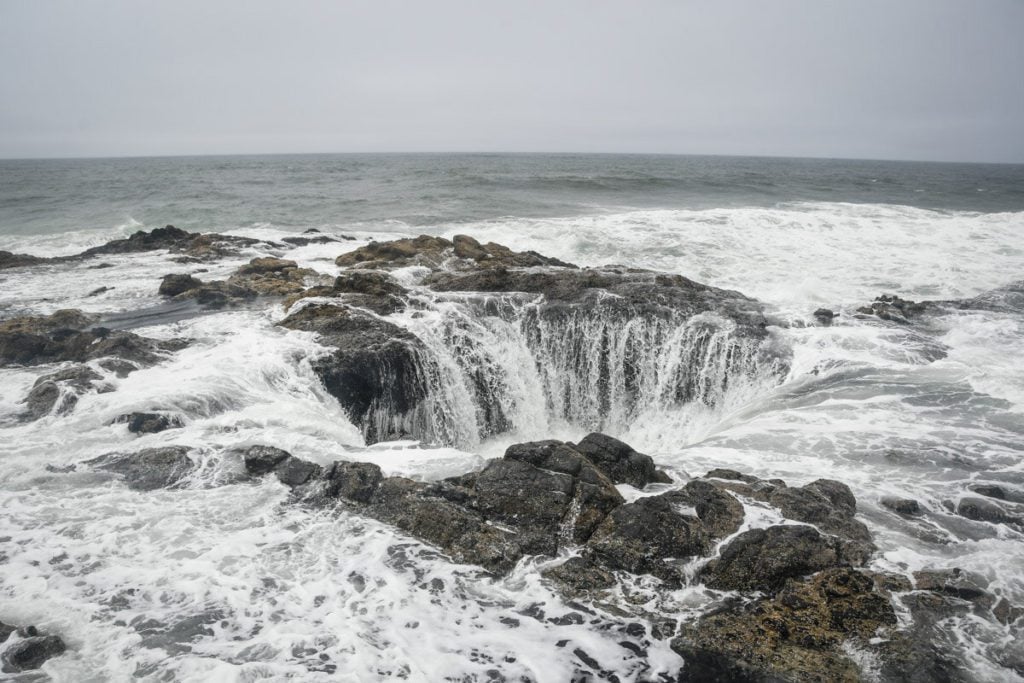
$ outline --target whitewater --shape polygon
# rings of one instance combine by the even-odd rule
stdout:
[[[48,367],[0,368],[0,619],[62,634],[69,652],[47,663],[44,676],[55,681],[164,680],[202,681],[571,680],[580,647],[622,681],[655,680],[678,669],[680,660],[663,639],[641,654],[621,645],[627,625],[658,611],[693,616],[718,599],[700,584],[662,595],[640,580],[622,588],[614,604],[592,605],[583,622],[557,618],[577,610],[540,577],[547,560],[525,560],[508,576],[496,580],[370,518],[286,504],[288,490],[272,479],[240,483],[226,449],[268,443],[324,465],[338,459],[376,463],[387,473],[431,481],[477,469],[513,442],[552,438],[576,440],[597,428],[650,455],[678,481],[719,466],[799,485],[824,477],[848,483],[879,548],[870,567],[902,574],[925,568],[959,567],[986,577],[992,594],[1024,606],[1024,536],[1013,528],[963,519],[950,508],[976,484],[998,484],[1024,503],[1024,310],[958,311],[908,328],[856,313],[881,293],[932,300],[969,298],[1018,281],[1024,272],[1024,210],[981,211],[842,201],[786,201],[698,208],[605,206],[572,215],[502,215],[431,224],[400,218],[229,221],[195,228],[278,242],[311,228],[355,240],[272,250],[257,246],[209,264],[183,266],[163,252],[103,256],[104,269],[83,261],[0,271],[0,317],[78,308],[152,338],[195,340],[165,361],[123,377],[97,367],[110,391],[85,393],[71,411],[20,422],[20,402]],[[609,410],[586,405],[589,351],[568,359],[556,339],[528,337],[529,297],[483,301],[428,294],[426,313],[397,315],[398,323],[423,338],[437,371],[432,384],[443,407],[430,439],[370,444],[315,376],[310,362],[328,352],[311,333],[283,329],[281,303],[214,312],[140,315],[164,304],[156,289],[164,273],[202,270],[203,279],[222,279],[255,256],[276,255],[334,277],[336,256],[364,244],[420,234],[463,234],[587,266],[610,264],[668,272],[754,297],[768,305],[770,359],[751,348],[741,382],[721,379],[720,320],[660,329],[611,329],[612,338],[642,339],[650,380],[632,404],[612,384]],[[90,469],[58,470],[108,452],[174,444],[190,446],[202,461],[183,489],[138,492]],[[978,681],[1024,680],[1024,639],[1019,622],[1007,626],[969,616],[949,624],[947,644]],[[42,256],[64,255],[177,220],[170,214],[152,223],[127,217],[114,227],[0,232],[0,249]],[[466,378],[474,368],[489,368],[506,417],[504,428],[480,433],[480,406]],[[137,437],[113,420],[121,414],[165,409],[184,416],[184,427]],[[886,496],[917,499],[926,512],[913,524],[880,504]],[[666,395],[684,381],[697,387],[695,398],[681,405]],[[824,306],[840,314],[831,326],[817,325],[812,312]],[[595,339],[600,321],[583,321],[573,334]],[[397,280],[413,284],[417,272],[397,272]],[[699,377],[684,377],[701,353]],[[472,359],[452,350],[480,349]],[[550,619],[530,618],[539,607]]]

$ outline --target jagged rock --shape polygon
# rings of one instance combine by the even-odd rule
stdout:
[[[332,286],[314,286],[285,300],[286,308],[306,297],[327,297],[340,298],[345,304],[370,310],[379,315],[388,315],[405,309],[404,297],[407,293],[406,289],[384,273],[366,270],[349,270],[338,276]]]
[[[820,323],[827,326],[832,324],[834,318],[838,317],[838,314],[829,309],[824,308],[816,309],[813,314],[814,318]]]
[[[597,565],[589,558],[577,556],[570,558],[563,563],[544,571],[543,575],[547,578],[556,582],[574,592],[596,590],[609,588],[615,585],[615,576],[609,571]]]
[[[684,629],[681,636],[672,641],[671,647],[686,660],[678,680],[688,682],[718,681],[731,682],[854,682],[862,680],[859,668],[843,650],[844,643],[851,641],[864,650],[870,648],[877,633],[891,629],[897,622],[895,613],[885,593],[877,589],[869,575],[847,568],[828,569],[804,581],[789,581],[773,598],[764,598],[747,605],[733,603],[718,611],[710,613]]]
[[[103,378],[87,365],[76,365],[42,376],[36,380],[31,390],[24,400],[27,410],[26,418],[32,420],[37,419],[54,411],[58,414],[65,414],[71,411],[77,402],[78,395],[94,387],[93,383]]]
[[[19,254],[8,251],[0,250],[0,270],[10,268],[32,265],[46,262],[50,259],[24,254]]]
[[[947,619],[955,616],[962,617],[970,609],[966,603],[954,597],[940,593],[918,591],[900,596],[899,601],[911,616],[908,627],[888,634],[888,639],[879,644],[881,665],[878,675],[881,681],[905,683],[967,683],[976,679],[965,671],[950,655],[958,637],[951,635]]]
[[[913,573],[915,589],[945,594],[990,608],[995,604],[995,597],[986,590],[987,586],[987,581],[979,575],[966,572],[958,568],[938,570],[921,570]]]
[[[188,456],[189,448],[182,446],[165,447],[145,449],[129,454],[114,453],[101,456],[85,462],[97,469],[122,474],[128,487],[137,490],[145,491],[174,486],[192,472],[194,465]]]
[[[705,584],[714,589],[775,592],[781,589],[787,579],[800,577],[842,564],[838,540],[824,536],[812,527],[803,525],[781,525],[746,531],[730,542],[722,551],[719,559],[708,564],[701,575]]]
[[[317,275],[314,270],[298,268],[296,261],[267,257],[253,258],[248,264],[242,266],[233,273],[226,282],[229,287],[238,287],[249,291],[256,295],[285,296],[302,292],[305,288],[303,284],[306,278]]]
[[[256,476],[261,476],[270,472],[285,459],[291,457],[288,452],[278,448],[262,445],[257,445],[232,451],[243,458],[246,471],[250,474]]]
[[[776,487],[768,496],[768,502],[777,507],[786,518],[815,525],[824,532],[838,536],[849,541],[844,550],[846,556],[857,554],[861,557],[857,564],[863,564],[875,549],[866,525],[854,518],[856,511],[856,501],[848,486],[833,480],[820,479],[800,488]]]
[[[970,497],[965,497],[960,500],[956,507],[956,513],[961,516],[976,521],[980,521],[993,523],[1016,524],[1022,523],[1022,521],[1005,510],[997,504],[986,499]]]
[[[353,423],[359,426],[367,443],[413,436],[416,428],[427,419],[420,411],[429,390],[421,373],[421,342],[406,330],[366,313],[345,306],[314,304],[303,307],[279,323],[285,328],[317,332],[321,343],[335,348],[331,354],[313,362],[313,368],[329,392],[337,399]]]
[[[53,362],[70,361],[80,362],[112,356],[140,364],[149,365],[156,363],[163,352],[180,347],[176,344],[147,339],[129,332],[115,331],[100,327],[85,328],[95,324],[96,319],[76,310],[62,310],[47,316],[22,316],[0,322],[0,365],[34,365]]]
[[[203,285],[202,281],[188,274],[168,274],[163,277],[158,291],[160,295],[174,297],[189,291],[197,289]]]
[[[610,510],[624,502],[614,485],[591,461],[568,445],[554,441],[515,444],[507,449],[503,459],[492,461],[476,476],[474,485],[475,505],[491,519],[515,525],[527,525],[564,536],[567,542],[581,543],[587,540]]]
[[[322,468],[317,464],[302,460],[290,455],[279,462],[274,468],[274,472],[278,479],[284,484],[293,488],[305,484],[322,473]]]
[[[315,235],[310,237],[298,236],[291,236],[282,238],[281,241],[292,246],[306,246],[310,244],[324,244],[328,243],[339,242],[339,239],[326,235]],[[354,240],[355,238],[345,236],[341,238],[345,240]]]
[[[970,490],[980,495],[1000,500],[1007,500],[1007,495],[1005,490],[1001,486],[992,484],[975,484],[968,487]]]
[[[60,637],[53,635],[35,635],[22,639],[7,647],[2,654],[3,671],[7,673],[15,673],[38,669],[49,659],[65,652],[66,646]]]
[[[637,488],[643,488],[650,483],[671,483],[671,478],[656,468],[651,457],[637,452],[633,448],[618,440],[600,433],[591,433],[574,446],[575,450],[586,457],[616,484],[627,483]]]
[[[859,308],[858,312],[867,315],[874,315],[884,320],[905,324],[911,320],[921,316],[933,306],[932,302],[917,302],[906,300],[894,295],[880,295],[869,305]]]
[[[129,432],[139,434],[157,433],[168,429],[181,427],[182,423],[180,418],[176,416],[157,413],[135,412],[117,417],[114,423],[127,423]]]
[[[456,268],[528,267],[543,266],[576,267],[570,264],[532,252],[515,252],[508,248],[494,243],[482,245],[473,238],[463,235],[457,236],[453,242],[440,237],[422,235],[416,238],[402,239],[380,243],[374,242],[338,257],[335,263],[340,266],[359,266],[364,268],[390,269],[418,264],[435,270],[448,261],[456,261],[451,265]]]
[[[383,479],[383,475],[379,466],[369,463],[337,461],[326,475],[327,485],[326,495],[330,497],[340,497],[358,503],[369,504]]]
[[[168,225],[164,228],[158,228],[149,232],[137,231],[127,238],[115,240],[89,249],[67,260],[95,257],[99,255],[135,253],[165,249],[173,253],[182,254],[192,260],[210,260],[236,254],[240,248],[254,245],[260,243],[257,239],[225,235],[192,233]]]
[[[880,501],[881,505],[899,514],[912,516],[921,514],[921,507],[917,500],[891,497],[883,497]]]

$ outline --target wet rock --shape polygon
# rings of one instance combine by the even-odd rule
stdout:
[[[67,361],[79,362],[113,356],[141,364],[150,365],[157,362],[168,344],[144,338],[129,332],[118,332],[99,327],[89,327],[96,323],[96,319],[77,310],[62,310],[47,316],[24,316],[0,321],[0,365],[36,365],[44,363]]]
[[[863,564],[875,549],[869,531],[863,523],[855,519],[856,501],[848,486],[833,480],[821,479],[799,488],[781,486],[774,489],[768,496],[768,501],[779,509],[786,518],[815,525],[822,531],[841,537],[851,542],[845,550],[845,554],[857,554],[862,557],[856,564]]]
[[[577,556],[570,558],[563,563],[542,572],[543,576],[559,584],[573,593],[611,588],[616,584],[615,576],[608,570],[596,564],[589,558]]]
[[[266,257],[252,259],[248,264],[242,266],[229,277],[226,286],[244,289],[256,295],[285,296],[302,292],[305,288],[304,282],[307,278],[317,275],[315,271],[298,267],[295,261]]]
[[[288,452],[278,448],[262,445],[256,445],[240,449],[236,449],[232,452],[242,457],[246,471],[253,476],[261,476],[271,472],[282,462],[291,456]]]
[[[122,474],[125,482],[132,489],[145,491],[174,486],[193,471],[194,465],[188,456],[189,448],[182,446],[165,447],[145,449],[129,454],[112,453],[85,462],[96,469]]]
[[[163,277],[158,291],[160,295],[173,297],[198,288],[202,286],[202,281],[188,274],[168,274]]]
[[[960,637],[950,632],[948,618],[964,616],[968,610],[967,604],[951,596],[928,592],[913,592],[899,597],[899,601],[911,617],[907,628],[889,633],[887,639],[878,646],[881,664],[878,674],[880,680],[904,683],[967,683],[974,680],[951,656]]]
[[[652,458],[637,452],[630,446],[609,436],[598,433],[591,433],[572,447],[587,458],[616,484],[626,483],[641,489],[651,483],[671,483],[671,478],[656,468]]]
[[[89,297],[97,296],[112,290],[114,287],[101,286],[101,287],[95,289],[89,292],[87,295]]]
[[[314,235],[309,237],[301,236],[282,237],[281,241],[292,246],[306,246],[310,244],[324,244],[328,243],[339,242],[339,239],[326,235]],[[343,239],[355,239],[350,237],[343,237]]]
[[[970,490],[980,495],[1000,500],[1007,500],[1007,495],[1005,490],[1000,486],[992,484],[975,484],[968,487]]]
[[[836,539],[824,536],[812,527],[803,525],[783,525],[747,531],[730,542],[722,551],[719,559],[709,563],[700,576],[709,587],[720,590],[762,591],[772,593],[781,589],[787,579],[800,577],[841,564],[839,545]]]
[[[890,497],[883,497],[880,501],[881,505],[899,514],[904,515],[913,516],[921,514],[921,508],[917,500],[913,499]]]
[[[274,467],[274,472],[278,479],[285,485],[293,488],[305,484],[322,473],[322,468],[318,465],[289,455]]]
[[[164,228],[158,228],[149,232],[137,231],[127,238],[114,240],[103,245],[89,249],[71,258],[75,260],[103,255],[137,253],[149,251],[164,250],[183,255],[193,260],[211,260],[237,254],[241,248],[258,244],[259,240],[249,238],[226,235],[191,233],[169,225]]]
[[[670,646],[686,660],[679,681],[779,682],[784,681],[862,681],[860,669],[844,652],[844,645],[851,641],[863,650],[871,649],[872,638],[896,625],[896,615],[886,595],[877,589],[869,576],[847,567],[822,572],[809,579],[789,582],[773,598],[764,598],[749,604],[733,603],[720,610],[704,616],[695,624],[684,628],[682,634]]]
[[[508,448],[503,459],[491,461],[477,476],[474,484],[475,504],[488,518],[514,525],[528,526],[565,536],[568,542],[583,543],[589,538],[608,512],[624,502],[614,485],[591,461],[566,444],[554,441],[515,444]]]
[[[932,306],[932,302],[917,302],[906,300],[894,295],[881,295],[870,304],[858,309],[859,314],[874,315],[884,320],[905,324],[927,312]]]
[[[410,437],[429,420],[424,402],[429,392],[422,370],[421,357],[422,343],[409,332],[370,314],[344,306],[313,303],[294,312],[278,324],[286,328],[319,333],[319,342],[335,349],[331,354],[313,362],[313,370],[347,413],[350,420],[360,428],[368,444],[390,439]]]
[[[17,628],[14,626],[10,625],[0,622],[0,644],[6,642],[10,635],[16,632]]]
[[[994,523],[1015,524],[1021,521],[1009,513],[997,504],[983,498],[965,497],[960,500],[956,507],[956,514],[971,520]]]
[[[369,463],[339,461],[334,463],[327,475],[327,489],[326,494],[330,497],[340,497],[354,502],[366,504],[370,503],[384,477],[379,466]]]
[[[218,610],[210,610],[205,612],[184,618],[170,624],[153,619],[148,619],[143,616],[136,617],[130,624],[142,637],[140,646],[152,649],[162,649],[172,655],[191,652],[191,643],[202,637],[214,635],[213,625],[224,619],[224,613]]]
[[[37,379],[29,393],[23,401],[26,406],[25,419],[34,420],[54,412],[59,415],[69,413],[77,403],[79,395],[93,388],[102,377],[87,365],[76,365],[59,371],[45,375]]]
[[[65,652],[66,646],[60,637],[53,635],[35,635],[22,639],[8,646],[2,654],[3,672],[14,673],[38,669],[49,659]]]
[[[827,326],[832,324],[834,318],[838,317],[838,314],[829,309],[824,308],[820,308],[814,311],[813,316],[819,323]]]
[[[155,433],[182,426],[182,421],[178,416],[156,413],[133,412],[118,417],[114,423],[126,423],[129,432],[139,434],[146,434]]]
[[[46,262],[50,259],[25,254],[19,254],[8,251],[0,250],[0,270],[10,268],[34,265]]]
[[[1000,598],[992,609],[993,614],[1001,624],[1008,625],[1024,617],[1024,608],[1012,605],[1006,598]]]
[[[915,589],[944,594],[988,607],[992,606],[995,602],[995,598],[987,590],[987,581],[979,575],[966,572],[958,568],[937,570],[921,570],[913,573]]]

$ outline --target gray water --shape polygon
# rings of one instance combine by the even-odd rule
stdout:
[[[1024,166],[651,156],[327,155],[0,162],[0,249],[43,255],[65,254],[162,224],[276,240],[312,227],[356,240],[287,248],[255,247],[217,264],[183,265],[158,252],[105,257],[110,269],[69,262],[0,272],[0,316],[73,307],[142,325],[142,335],[196,340],[163,364],[107,381],[115,391],[83,394],[72,412],[22,424],[15,419],[33,381],[54,368],[0,368],[0,538],[8,559],[0,578],[0,621],[36,624],[65,638],[70,653],[48,663],[46,673],[57,681],[154,680],[488,680],[489,673],[564,682],[580,664],[571,652],[578,645],[625,681],[676,671],[681,663],[663,642],[640,658],[619,646],[619,632],[540,622],[521,616],[533,604],[555,617],[572,609],[540,579],[538,562],[527,562],[506,579],[490,580],[369,519],[316,513],[288,505],[278,483],[222,484],[234,464],[224,452],[238,445],[269,443],[323,464],[339,458],[377,462],[387,473],[432,480],[473,469],[515,440],[579,437],[595,425],[649,453],[680,481],[718,466],[802,484],[823,476],[849,483],[880,548],[872,567],[906,574],[922,568],[960,567],[983,576],[992,593],[1024,606],[1024,537],[1010,526],[968,521],[948,510],[977,483],[998,484],[1020,498],[1024,489],[1024,311],[957,311],[912,328],[855,316],[856,309],[884,291],[915,299],[971,297],[1024,278]],[[781,324],[770,329],[770,344],[787,358],[788,373],[764,372],[753,353],[743,382],[720,382],[714,356],[697,372],[681,363],[726,330],[721,320],[671,329],[603,328],[609,338],[650,340],[642,350],[649,390],[631,403],[612,393],[607,414],[586,402],[587,359],[568,368],[559,335],[531,342],[526,312],[494,319],[475,301],[423,295],[427,308],[394,320],[422,337],[437,369],[433,389],[445,420],[436,444],[366,443],[310,369],[309,361],[325,351],[310,334],[279,329],[281,305],[141,322],[134,312],[161,304],[156,287],[164,273],[190,271],[205,279],[223,278],[253,256],[273,254],[334,276],[336,255],[369,242],[423,233],[471,235],[585,265],[616,263],[673,272],[761,299]],[[69,475],[47,471],[108,452],[172,444],[190,445],[204,466],[184,490],[140,493],[85,468]],[[1022,627],[967,617],[949,622],[942,647],[956,654],[978,681],[1018,680],[1024,651]],[[680,616],[715,603],[718,597],[696,585],[658,597],[642,581],[603,618],[616,625],[634,619],[639,595]],[[470,374],[483,366],[509,424],[505,433],[481,433]],[[118,414],[155,408],[182,414],[185,427],[139,438],[111,422]],[[145,638],[138,625],[150,620],[167,625],[205,623],[182,642]],[[911,522],[880,506],[883,496],[914,497],[926,512]],[[693,382],[695,374],[713,400],[678,402],[669,381]],[[811,313],[822,305],[841,313],[833,327],[816,326]],[[605,321],[582,321],[563,335],[572,340]],[[415,272],[396,273],[413,287]]]

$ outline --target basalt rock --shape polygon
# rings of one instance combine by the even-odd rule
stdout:
[[[172,297],[177,296],[189,291],[198,289],[203,285],[202,281],[188,274],[169,274],[164,276],[161,281],[158,291],[159,295]]]
[[[834,319],[838,317],[838,314],[829,309],[824,308],[816,309],[813,314],[814,318],[821,324],[827,326],[831,325]]]
[[[304,281],[308,278],[317,275],[315,271],[298,267],[295,261],[268,257],[255,258],[235,271],[227,280],[228,285],[248,290],[258,295],[284,296],[299,293],[305,289]]]
[[[98,320],[77,310],[61,310],[47,316],[26,316],[0,321],[0,365],[35,365],[54,362],[71,361],[79,362],[108,357],[116,357],[141,365],[154,365],[166,352],[180,348],[180,344],[147,339],[130,332],[114,331],[101,327],[92,327]]]
[[[994,502],[990,499],[971,497],[964,497],[957,503],[956,510],[957,514],[968,519],[996,524],[1006,524],[1012,526],[1024,526],[1024,517],[1015,515],[1003,506]]]
[[[689,559],[709,554],[715,540],[736,532],[743,518],[743,507],[731,496],[704,482],[694,480],[681,490],[642,498],[614,509],[604,520],[587,544],[588,557],[596,564],[614,570],[622,570],[637,574],[651,574],[669,582],[680,582],[679,564]]]
[[[885,592],[877,588],[871,578],[861,571],[835,567],[804,580],[786,582],[774,596],[746,604],[736,602],[707,615],[685,628],[681,636],[672,641],[672,648],[686,660],[679,680],[687,682],[709,681],[742,682],[857,682],[862,680],[860,668],[842,649],[847,642],[863,649],[879,650],[871,641],[878,633],[891,630],[897,623],[896,615]]]
[[[77,403],[79,395],[95,388],[102,390],[109,387],[97,387],[96,383],[103,377],[87,365],[78,364],[38,378],[23,402],[26,406],[25,419],[33,420],[52,413],[62,415],[71,412]]]
[[[837,481],[821,479],[799,488],[781,486],[774,489],[768,496],[768,502],[777,507],[786,518],[815,525],[821,531],[838,536],[848,541],[846,554],[857,552],[862,556],[862,564],[875,549],[869,531],[863,523],[855,519],[856,501],[848,486]]]
[[[332,353],[313,362],[313,368],[329,392],[337,399],[353,423],[359,426],[367,443],[413,436],[426,419],[423,403],[429,393],[420,358],[422,343],[406,330],[373,315],[347,306],[312,303],[293,313],[279,324],[287,328],[318,333],[320,342],[333,348]]]
[[[812,527],[803,525],[780,525],[745,532],[734,539],[722,550],[720,558],[709,563],[702,572],[702,579],[709,587],[722,590],[759,591],[774,593],[781,589],[788,579],[801,577],[843,564],[839,539],[824,536]]]
[[[858,309],[858,313],[869,315],[874,315],[883,320],[906,324],[922,315],[935,307],[934,302],[917,302],[903,299],[895,295],[881,295],[870,304]]]
[[[663,472],[657,469],[651,457],[637,452],[630,446],[609,436],[598,433],[590,433],[572,448],[586,457],[616,484],[625,483],[641,489],[651,483],[671,483],[671,478]]]
[[[538,266],[576,267],[570,264],[532,252],[515,252],[501,245],[490,243],[482,245],[471,237],[460,235],[451,241],[441,237],[422,235],[416,238],[402,239],[380,243],[374,242],[338,257],[335,263],[340,266],[382,269],[386,270],[414,265],[437,269],[445,263],[456,269],[503,267],[526,268]]]
[[[189,448],[182,446],[165,447],[145,449],[134,453],[111,453],[85,462],[96,469],[121,474],[128,487],[136,490],[147,491],[176,485],[193,471],[195,466],[188,456]]]
[[[76,259],[87,258],[103,255],[137,253],[160,250],[167,250],[172,253],[179,254],[190,260],[206,261],[237,254],[239,249],[260,243],[257,239],[226,235],[191,233],[169,225],[164,228],[158,228],[149,232],[137,231],[127,238],[115,240],[87,250],[72,258]]]
[[[14,268],[24,266],[34,265],[46,262],[50,259],[24,254],[19,254],[8,251],[0,250],[0,270],[10,268]]]
[[[331,286],[315,286],[286,299],[285,306],[289,307],[303,298],[314,297],[338,298],[342,302],[353,307],[367,309],[379,315],[387,315],[404,310],[407,290],[385,273],[368,270],[348,270],[337,277]]]
[[[62,639],[55,635],[41,635],[36,628],[31,626],[24,629],[15,629],[4,624],[0,623],[0,643],[8,641],[11,634],[16,631],[22,637],[7,645],[0,656],[3,673],[17,673],[38,669],[48,660],[65,652],[66,647]]]
[[[901,515],[913,516],[921,514],[921,507],[918,501],[914,499],[909,499],[890,497],[885,497],[880,500],[881,505]]]
[[[114,423],[126,423],[129,432],[137,434],[146,434],[155,433],[182,426],[182,421],[178,416],[159,413],[135,412],[117,417]]]

